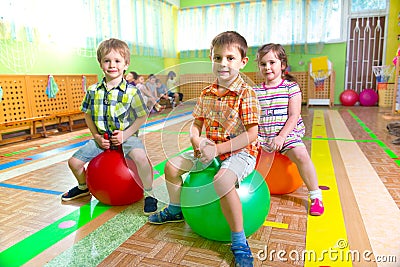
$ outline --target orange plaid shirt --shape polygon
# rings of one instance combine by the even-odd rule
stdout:
[[[218,86],[216,82],[206,87],[201,93],[194,108],[193,115],[194,118],[203,121],[206,132],[206,137],[217,144],[222,143],[234,138],[240,134],[246,131],[245,126],[251,124],[258,124],[259,120],[259,115],[260,109],[258,100],[255,91],[248,85],[244,81],[239,75],[226,91],[223,95],[218,95]],[[244,150],[257,158],[257,151],[256,140],[244,148],[230,153],[226,153],[219,156],[220,160],[223,160],[234,154]]]

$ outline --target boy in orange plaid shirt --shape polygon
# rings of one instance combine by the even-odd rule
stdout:
[[[232,243],[231,249],[235,257],[237,266],[253,266],[253,258],[244,233],[241,201],[235,188],[248,175],[254,170],[257,153],[256,141],[258,132],[259,105],[256,94],[251,87],[246,84],[239,74],[240,69],[244,68],[248,61],[246,54],[247,50],[247,42],[238,32],[228,31],[218,35],[213,39],[210,50],[210,58],[212,62],[212,70],[216,78],[215,82],[203,89],[194,109],[193,114],[194,119],[190,131],[190,139],[194,150],[169,160],[165,167],[165,177],[170,200],[169,205],[161,211],[148,217],[149,222],[155,224],[162,224],[168,222],[180,222],[184,220],[180,205],[180,194],[183,181],[181,175],[189,171],[198,171],[205,168],[216,158],[220,161],[221,167],[213,180],[215,189],[220,198],[222,211],[230,227]],[[206,137],[201,136],[203,126],[205,127]]]

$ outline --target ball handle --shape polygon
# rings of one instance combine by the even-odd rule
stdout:
[[[221,164],[220,163],[217,158],[216,156],[212,161],[212,162],[209,167],[211,167],[218,170],[219,169]]]
[[[110,148],[105,150],[105,151],[116,150],[122,152],[122,145],[116,146],[112,146],[114,145],[110,144]],[[104,139],[109,140],[110,140],[110,136],[108,132],[105,132],[103,135]]]

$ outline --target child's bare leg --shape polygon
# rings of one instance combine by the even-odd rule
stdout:
[[[144,190],[146,191],[150,191],[152,190],[153,180],[153,172],[151,164],[144,150],[136,148],[137,149],[132,149],[129,153],[129,157],[133,160],[136,165],[138,173],[143,184]]]
[[[164,170],[166,185],[171,203],[178,205],[180,204],[180,199],[182,183],[183,182],[181,176],[186,173],[192,168],[193,164],[191,161],[181,157],[175,157],[166,163]]]
[[[153,170],[152,165],[144,149],[136,148],[128,152],[129,157],[133,160],[137,168],[138,173],[141,180],[143,184],[145,197],[144,202],[144,207],[143,211],[145,215],[150,215],[157,211],[157,204],[158,202],[154,195],[152,185],[153,187]]]
[[[235,184],[237,180],[237,177],[234,172],[228,169],[221,169],[214,178],[214,186],[217,193],[220,197],[221,208],[224,215],[229,225],[232,232],[239,232],[243,231],[243,222],[242,207],[240,199],[237,192],[235,188]]]
[[[312,215],[319,216],[324,213],[324,207],[322,201],[322,192],[318,185],[318,181],[316,171],[313,163],[305,147],[295,147],[287,152],[287,156],[288,156],[290,160],[296,164],[300,174],[309,191],[309,196],[311,200],[310,213]]]
[[[192,168],[193,164],[191,160],[186,159],[182,157],[176,157],[167,162],[165,166],[164,171],[167,189],[169,196],[170,200],[169,204],[166,208],[159,212],[150,216],[148,220],[150,223],[157,224],[162,224],[168,222],[179,222],[183,221],[183,216],[180,204],[180,200],[182,185],[182,180],[181,175],[187,172]]]
[[[220,202],[222,211],[230,227],[231,233],[231,250],[235,256],[235,261],[240,261],[253,262],[253,259],[250,248],[249,248],[244,230],[244,226],[242,211],[242,205],[238,194],[235,187],[237,177],[235,173],[228,169],[221,169],[214,178],[214,185],[217,193],[220,197]],[[245,265],[249,267],[253,265]]]
[[[180,102],[179,98],[179,94],[177,93],[174,94],[175,105],[178,106]]]
[[[84,167],[85,163],[82,160],[72,157],[68,160],[68,165],[76,179],[77,179],[79,185],[83,185],[86,184],[86,172]]]
[[[317,190],[319,189],[318,185],[318,181],[316,171],[313,163],[305,147],[296,147],[294,148],[289,150],[286,154],[289,158],[291,161],[295,163],[301,176],[309,191]]]
[[[85,162],[77,158],[73,157],[71,157],[68,161],[68,165],[76,179],[79,185],[75,187],[64,193],[61,197],[62,201],[67,201],[89,195],[90,193],[86,184],[86,173],[84,165],[85,165]]]
[[[220,198],[221,207],[222,211],[230,226],[231,231],[234,232],[239,232],[243,231],[243,224],[242,207],[240,199],[235,189],[234,189],[224,196]]]

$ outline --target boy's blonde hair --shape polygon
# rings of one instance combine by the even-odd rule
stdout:
[[[238,33],[234,31],[227,31],[219,34],[212,40],[210,50],[210,55],[212,55],[214,47],[218,46],[231,45],[237,47],[243,59],[244,58],[246,57],[248,47],[246,39]]]
[[[102,59],[102,58],[111,52],[111,50],[114,50],[120,53],[128,66],[130,63],[130,50],[126,42],[123,41],[118,39],[112,38],[105,40],[100,43],[97,50],[97,59],[100,64]]]

